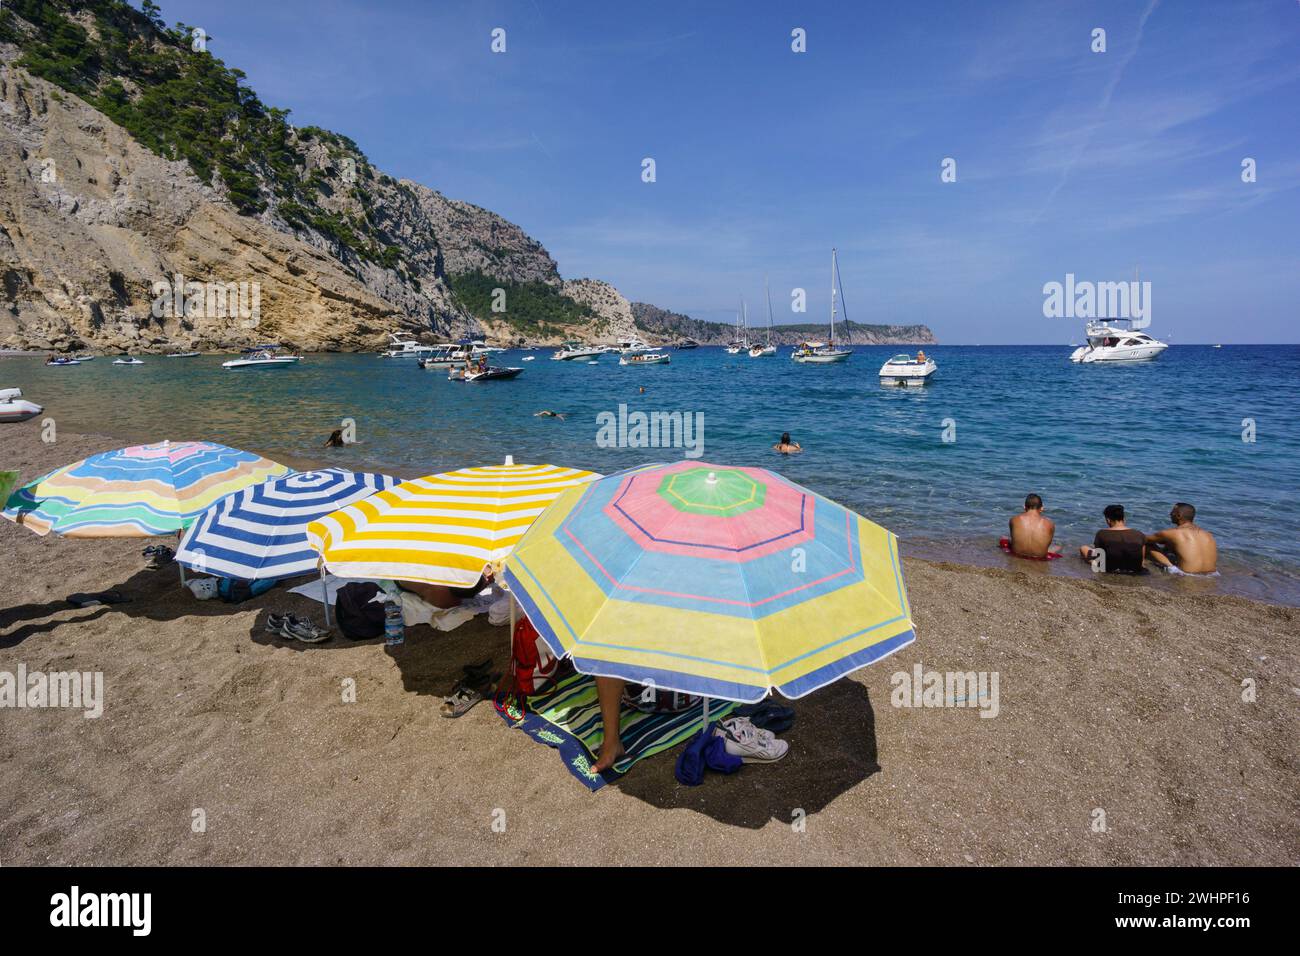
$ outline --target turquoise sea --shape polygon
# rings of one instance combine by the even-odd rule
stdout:
[[[1174,346],[1155,363],[1130,366],[1073,366],[1066,346],[978,347],[935,346],[930,352],[940,367],[933,383],[922,389],[884,389],[875,374],[896,347],[858,347],[849,363],[826,366],[796,365],[784,347],[776,358],[752,359],[713,347],[673,353],[670,366],[620,367],[614,354],[594,364],[549,361],[550,351],[499,353],[492,362],[527,368],[516,380],[474,384],[449,382],[444,371],[422,371],[413,360],[366,354],[311,355],[299,366],[278,370],[229,371],[217,354],[184,360],[145,355],[143,367],[114,367],[110,356],[73,368],[45,368],[38,357],[0,357],[0,387],[17,386],[63,429],[147,440],[202,438],[263,452],[414,475],[504,459],[572,465],[607,473],[642,462],[680,459],[684,449],[600,447],[598,415],[619,411],[703,413],[703,461],[769,466],[895,530],[910,553],[992,565],[1012,564],[1034,573],[1087,574],[1073,557],[1039,566],[1006,558],[992,546],[1028,491],[1040,493],[1067,549],[1091,540],[1106,503],[1122,502],[1139,530],[1164,526],[1171,502],[1190,501],[1220,541],[1223,577],[1213,588],[1300,605],[1300,346]],[[345,418],[354,420],[359,445],[326,451],[323,441]],[[784,458],[769,449],[784,430],[805,447],[801,455]],[[0,467],[5,434],[38,426],[0,424]],[[543,408],[565,413],[565,420],[533,416]],[[1146,586],[1173,586],[1152,576]],[[1242,440],[1252,422],[1254,441]]]

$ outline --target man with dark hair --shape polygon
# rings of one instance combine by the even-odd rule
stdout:
[[[1039,495],[1031,493],[1025,499],[1023,513],[1013,516],[1009,522],[1009,538],[1006,550],[1019,557],[1043,560],[1059,555],[1059,548],[1053,549],[1052,544],[1055,529],[1054,522],[1043,515],[1043,502]]]
[[[1092,546],[1079,546],[1080,555],[1084,560],[1098,562],[1093,569],[1111,573],[1133,574],[1142,572],[1146,537],[1139,531],[1126,527],[1124,507],[1118,503],[1106,506],[1103,513],[1108,527],[1096,533]]]
[[[1212,534],[1195,524],[1196,510],[1193,505],[1179,501],[1171,508],[1170,517],[1175,526],[1145,537],[1147,557],[1168,572],[1176,574],[1217,574],[1217,544]]]

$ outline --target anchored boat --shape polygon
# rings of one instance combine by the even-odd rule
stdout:
[[[605,353],[605,348],[598,346],[589,346],[574,341],[563,343],[560,349],[551,355],[551,359],[557,361],[568,361],[580,359],[593,359]]]
[[[815,342],[806,342],[797,347],[791,356],[794,361],[802,363],[821,364],[835,363],[847,360],[852,354],[852,350],[835,346],[834,338],[837,310],[837,292],[842,300],[842,284],[839,277],[836,249],[832,248],[832,273],[831,310],[828,339],[827,343]]]
[[[643,352],[645,353],[625,354],[620,358],[619,365],[632,366],[670,364],[670,357],[667,353],[655,352]]]
[[[263,345],[255,347],[244,349],[242,353],[244,357],[223,362],[221,367],[231,369],[262,368],[271,368],[286,367],[297,363],[301,360],[300,356],[278,354],[278,345]]]
[[[915,358],[908,354],[895,355],[883,364],[879,373],[881,385],[902,386],[919,386],[927,384],[930,378],[937,370],[937,364],[921,350]]]

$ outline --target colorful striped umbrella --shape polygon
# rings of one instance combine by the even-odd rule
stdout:
[[[505,465],[467,468],[408,481],[310,523],[307,529],[308,544],[322,555],[330,572],[343,577],[389,579],[462,587],[474,585],[488,565],[502,561],[541,512],[564,490],[600,477],[595,473],[550,465]]]
[[[397,480],[384,474],[351,472],[337,467],[318,471],[296,473],[247,487],[222,499],[203,512],[185,534],[175,560],[197,571],[247,580],[288,578],[317,571],[319,556],[307,543],[306,525],[343,507],[397,484]]]
[[[505,563],[504,577],[515,597],[556,655],[570,655],[579,671],[677,691],[739,701],[759,701],[773,689],[796,699],[911,643],[915,638],[894,534],[867,519],[766,469],[722,466],[688,461],[616,474],[563,494],[528,532]]]
[[[182,530],[215,501],[242,488],[286,473],[291,469],[251,453],[208,442],[163,442],[157,444],[133,446],[92,456],[50,473],[10,494],[3,515],[43,536],[52,531],[66,537],[141,537],[170,534]]]

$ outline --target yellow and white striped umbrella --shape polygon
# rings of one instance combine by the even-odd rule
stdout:
[[[602,477],[593,472],[548,465],[507,464],[463,469],[407,481],[310,523],[307,528],[308,544],[321,555],[329,571],[342,577],[388,579],[464,587],[475,584],[487,566],[503,561],[534,521],[564,489]]]

